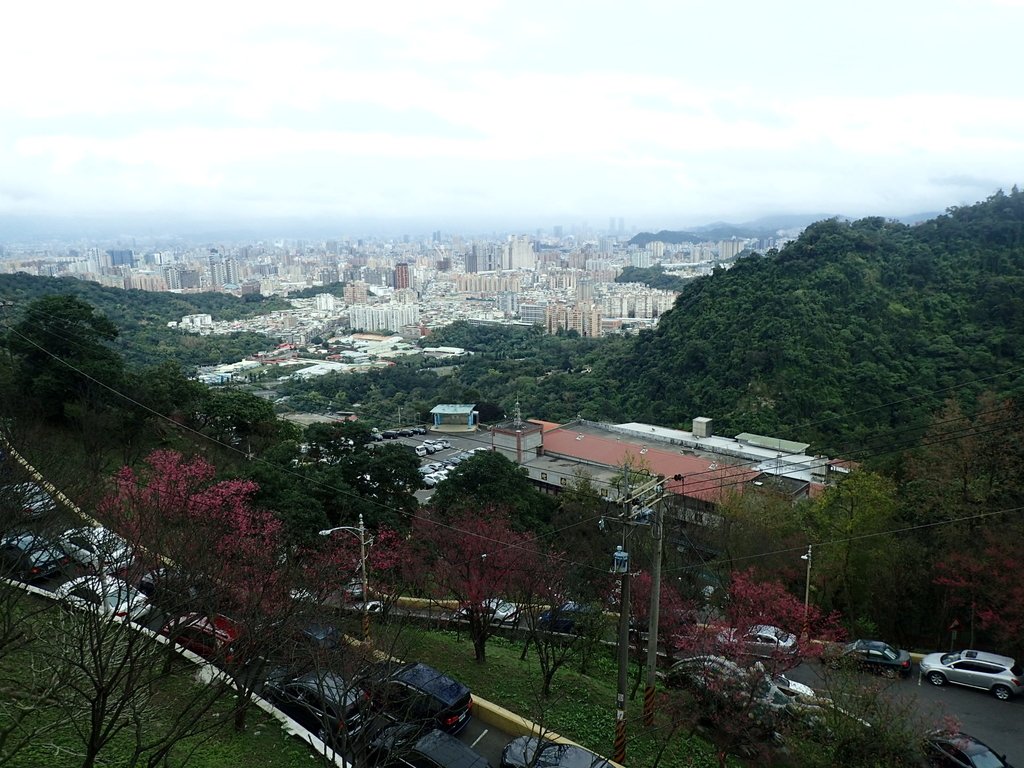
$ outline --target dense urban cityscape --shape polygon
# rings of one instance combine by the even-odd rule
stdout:
[[[182,317],[181,329],[202,334],[222,334],[245,330],[264,333],[284,343],[305,344],[315,337],[328,337],[340,329],[359,331],[392,331],[412,340],[459,319],[483,323],[541,325],[551,334],[570,332],[590,338],[654,327],[660,315],[672,308],[678,292],[651,288],[641,283],[615,283],[625,266],[648,268],[659,264],[668,275],[688,280],[731,265],[740,254],[780,247],[789,238],[732,239],[679,245],[653,241],[644,246],[630,245],[619,220],[611,220],[614,233],[588,239],[562,235],[560,226],[549,236],[513,236],[492,240],[471,240],[436,232],[424,239],[295,241],[211,247],[73,247],[41,249],[37,246],[10,245],[1,252],[0,271],[89,280],[108,287],[182,293],[216,291],[238,295],[282,295],[320,285],[345,283],[343,295],[324,294],[293,301],[294,309],[243,321],[225,322],[207,315]]]

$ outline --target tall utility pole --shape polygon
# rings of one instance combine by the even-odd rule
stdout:
[[[647,662],[647,674],[644,698],[643,721],[646,726],[653,726],[654,720],[655,686],[657,666],[661,570],[664,537],[663,518],[664,490],[662,494],[654,503],[655,516],[652,525],[652,536],[654,541],[648,633]]]
[[[629,556],[619,545],[613,557],[613,572],[621,575],[621,595],[618,640],[618,680],[616,702],[616,717],[613,753],[613,761],[624,765],[626,742],[626,693],[628,681],[629,651],[629,611],[630,589]]]

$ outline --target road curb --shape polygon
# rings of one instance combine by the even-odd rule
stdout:
[[[515,736],[538,736],[553,742],[583,747],[573,741],[554,732],[546,729],[527,719],[501,706],[481,698],[473,694],[473,716],[488,725]],[[618,764],[605,757],[609,766],[616,768],[623,768]]]

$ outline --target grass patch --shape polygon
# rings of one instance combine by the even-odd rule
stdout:
[[[523,661],[519,660],[523,642],[496,637],[488,641],[486,663],[476,664],[473,647],[464,633],[425,630],[406,626],[395,643],[396,654],[422,661],[445,671],[468,685],[474,694],[522,715],[602,755],[610,756],[613,750],[617,682],[615,661],[607,654],[598,653],[591,661],[587,675],[574,668],[563,668],[555,675],[550,698],[544,701],[540,695],[541,669],[532,653]],[[666,748],[658,764],[662,768],[682,766],[710,767],[718,764],[711,746],[698,736],[673,730],[667,717],[660,712],[652,729],[642,726],[642,686],[636,699],[627,702],[627,764],[632,768],[652,768],[661,749]]]
[[[0,763],[6,768],[76,768],[83,765],[85,749],[75,725],[88,723],[89,711],[82,696],[63,696],[64,704],[58,704],[50,686],[55,683],[65,695],[70,693],[69,678],[60,675],[54,680],[53,657],[40,652],[40,643],[69,642],[53,630],[67,614],[56,605],[0,586],[5,601],[2,606],[10,618],[22,621],[16,626],[29,632],[28,643],[7,643],[0,651]],[[203,732],[180,738],[169,755],[164,767],[199,766],[203,768],[274,768],[316,765],[317,761],[307,745],[284,733],[280,723],[255,707],[249,708],[246,731],[235,732],[232,713],[233,695],[229,692],[220,697],[202,719]],[[200,684],[194,680],[198,667],[179,658],[172,668],[172,675],[148,681],[153,687],[139,711],[139,729],[146,741],[172,731],[171,724],[185,702],[192,700]],[[100,752],[95,764],[99,768],[127,768],[132,765],[135,745],[133,725],[127,725]]]

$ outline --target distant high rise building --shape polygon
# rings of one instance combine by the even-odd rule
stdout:
[[[395,265],[394,278],[394,287],[396,290],[407,289],[410,287],[410,271],[408,263],[399,263]]]
[[[617,223],[617,234],[624,234],[625,230],[624,223],[624,219],[620,216]]]
[[[180,290],[182,287],[180,279],[179,271],[176,267],[168,266],[163,269],[164,278],[166,285],[169,290]]]
[[[519,269],[531,270],[535,269],[537,260],[532,242],[526,236],[513,238],[508,245],[509,249],[507,268],[514,270],[521,270]]]
[[[640,268],[648,268],[652,266],[653,262],[653,254],[648,250],[631,253],[630,259],[632,266]]]
[[[198,270],[185,269],[178,272],[178,278],[181,289],[196,289],[200,287],[201,283],[201,276]]]
[[[317,294],[315,297],[315,305],[317,311],[326,312],[333,312],[335,309],[335,297],[331,294]]]
[[[729,240],[723,240],[718,242],[719,259],[733,259],[744,249],[744,241],[734,237]]]
[[[134,263],[134,252],[130,249],[112,249],[105,251],[110,259],[109,266],[132,266]]]
[[[350,305],[361,304],[366,304],[368,301],[368,288],[366,283],[362,281],[356,281],[346,285],[344,289],[344,299],[346,303]]]
[[[528,304],[520,303],[519,308],[520,318],[525,322],[537,325],[546,325],[546,315],[547,305],[543,303],[532,303]]]

